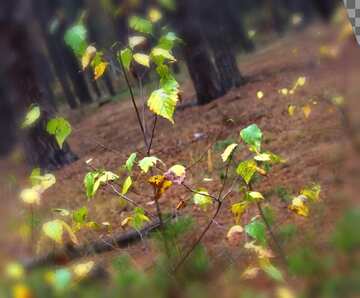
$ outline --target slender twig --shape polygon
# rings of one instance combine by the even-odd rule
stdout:
[[[155,115],[154,118],[153,126],[151,134],[150,142],[147,149],[147,156],[149,156],[151,151],[152,143],[153,145],[153,140],[155,135],[155,131],[157,123],[158,117],[159,116]]]
[[[197,191],[191,188],[191,187],[184,183],[180,184],[183,186],[189,191],[195,194],[204,195],[204,193]],[[210,194],[206,194],[206,196],[207,196],[214,200],[215,201],[219,202],[220,201],[219,198],[215,196]]]
[[[127,75],[126,70],[123,64],[121,57],[117,60],[119,60],[124,77],[128,88],[130,93],[132,103],[135,111],[140,128],[144,139],[144,142],[147,149],[148,147],[148,143],[145,131],[141,118],[135,99],[133,91]]]

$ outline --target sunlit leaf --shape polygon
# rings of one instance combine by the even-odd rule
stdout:
[[[63,230],[63,222],[59,220],[54,220],[48,222],[43,225],[42,229],[45,235],[59,244],[62,244]]]
[[[257,154],[254,158],[256,161],[263,162],[267,162],[271,161],[271,157],[270,154],[266,153],[259,153],[261,154]]]
[[[199,189],[195,191],[198,192],[194,194],[193,197],[194,204],[197,205],[203,209],[205,209],[210,205],[212,204],[212,199],[209,195],[208,191],[204,189]]]
[[[287,88],[283,88],[279,90],[279,93],[282,95],[287,96],[289,94],[289,90]]]
[[[21,191],[20,195],[20,199],[25,203],[31,205],[35,204],[38,205],[40,204],[41,196],[41,194],[38,189],[34,188],[29,188]]]
[[[302,107],[302,108],[305,118],[307,119],[309,118],[312,111],[311,106],[308,104]]]
[[[174,46],[177,41],[179,41],[179,39],[174,32],[168,32],[160,38],[158,45],[157,43],[157,48],[161,48],[167,50],[171,50]]]
[[[94,70],[94,80],[97,80],[103,76],[106,70],[108,65],[110,65],[106,62],[102,62],[97,65],[96,66]]]
[[[132,184],[132,180],[131,176],[128,176],[125,180],[122,187],[122,194],[125,195],[129,190]]]
[[[128,171],[129,172],[133,171],[132,170],[137,157],[137,153],[131,153],[125,164],[125,166]]]
[[[295,112],[296,108],[296,106],[295,105],[291,105],[291,103],[288,107],[288,112],[289,116],[293,116]]]
[[[128,48],[124,48],[126,49],[121,50],[119,54],[118,52],[118,59],[121,59],[120,63],[122,62],[123,65],[126,70],[129,71],[133,56],[132,51]]]
[[[139,45],[144,43],[146,40],[146,38],[142,36],[132,36],[128,38],[130,48],[133,49]],[[123,61],[125,64],[124,60],[123,58]],[[123,50],[124,51],[127,49]]]
[[[32,182],[33,186],[39,186],[42,192],[48,189],[56,183],[56,177],[52,174],[48,174],[50,173],[43,175],[35,175],[38,173],[33,172],[30,177],[30,179]]]
[[[294,198],[293,197],[292,204],[287,208],[292,211],[298,215],[305,217],[308,217],[309,213],[309,209],[307,205],[306,206],[307,198],[307,197],[303,195],[301,195]]]
[[[162,19],[162,14],[158,9],[154,8],[150,8],[148,12],[148,19],[153,23],[155,23]]]
[[[319,201],[321,189],[321,186],[317,184],[311,186],[309,187],[304,188],[306,189],[301,190],[300,194],[305,196],[309,200],[313,202],[315,202]]]
[[[158,161],[161,162],[163,162],[160,159],[154,156],[149,156],[151,157],[146,157],[139,161],[138,164],[143,173],[147,173],[148,172],[150,168],[154,167],[157,163]]]
[[[140,53],[137,53],[133,55],[133,59],[138,63],[148,68],[150,67],[150,57],[148,55]]]
[[[153,48],[151,52],[151,56],[153,60],[156,64],[161,64],[165,61],[163,60],[169,60],[173,62],[176,61],[175,57],[169,52],[171,51],[161,48]]]
[[[89,65],[93,58],[95,57],[97,50],[94,46],[88,46],[85,51],[81,59],[82,69],[85,70]]]
[[[241,279],[246,280],[254,279],[258,274],[260,270],[260,268],[255,266],[248,266],[243,272],[240,277]]]
[[[153,26],[151,22],[145,19],[138,16],[131,16],[129,20],[129,27],[136,31],[143,33],[150,34],[152,34],[153,30]]]
[[[253,240],[253,242],[249,242],[245,243],[244,248],[250,251],[255,253],[259,258],[273,258],[274,256],[271,250],[265,247],[260,245],[256,245]]]
[[[70,124],[66,119],[59,117],[58,118],[54,118],[50,120],[47,124],[47,132],[51,135],[55,136],[55,137],[60,148],[62,148],[65,141],[71,133],[72,129]]]
[[[37,122],[41,115],[41,111],[39,106],[37,105],[31,105],[30,108],[26,114],[25,118],[22,123],[21,127],[24,128],[30,127],[31,126]]]
[[[276,298],[294,298],[298,297],[293,293],[293,291],[287,287],[281,286],[276,289]]]
[[[147,104],[150,110],[151,111],[156,114],[163,117],[163,118],[168,119],[172,123],[174,123],[173,116],[178,99],[178,89],[170,89],[168,90],[164,88],[160,88],[152,92],[147,102]]]
[[[176,184],[182,184],[186,176],[186,168],[183,166],[178,164],[173,166],[164,174],[167,180],[169,180]]]
[[[90,261],[85,263],[76,264],[72,266],[72,270],[74,274],[78,281],[87,277],[94,267],[95,263],[94,261]]]
[[[242,235],[244,230],[242,226],[239,225],[235,225],[231,227],[227,233],[226,237],[230,245],[234,246],[239,244],[241,239],[241,235]]]
[[[221,157],[223,161],[223,162],[227,161],[230,156],[238,145],[239,144],[234,143],[230,145],[226,147],[226,148],[222,154],[221,153]]]
[[[239,164],[236,170],[237,174],[242,177],[246,184],[250,184],[249,183],[254,175],[257,171],[257,165],[255,161],[253,160],[248,160],[240,163]]]
[[[247,234],[253,238],[259,243],[262,245],[266,243],[266,231],[265,226],[263,222],[257,219],[254,220],[245,226],[245,230]]]
[[[257,92],[257,97],[258,99],[262,99],[264,96],[264,92],[260,91]]]
[[[7,264],[5,268],[5,273],[7,277],[14,280],[18,280],[22,279],[25,275],[25,270],[23,266],[19,263],[15,262],[10,262],[12,263]]]
[[[264,199],[263,195],[259,192],[253,191],[251,191],[246,193],[246,199],[251,202],[258,202],[262,200],[264,200]]]
[[[90,172],[85,175],[84,182],[87,198],[92,198],[96,191],[95,189],[94,191],[95,180],[99,174],[95,172]]]
[[[253,147],[258,151],[260,151],[261,147],[262,135],[263,135],[261,130],[260,129],[256,124],[253,124],[241,130],[240,135],[242,139],[244,142],[252,147]]]
[[[240,223],[240,220],[242,216],[245,212],[249,205],[248,202],[239,202],[241,203],[236,203],[231,206],[231,211],[235,218],[235,221],[237,224]]]

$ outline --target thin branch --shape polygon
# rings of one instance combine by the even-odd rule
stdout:
[[[193,189],[191,187],[184,183],[180,184],[183,186],[189,191],[195,194],[204,195],[204,194]],[[212,199],[217,202],[221,201],[219,199],[219,198],[214,196],[210,194],[205,195],[209,197]]]
[[[147,156],[151,155],[150,154],[153,141],[155,135],[155,131],[157,123],[158,117],[156,114],[154,118],[153,126],[151,134],[150,142],[148,147],[147,150]]]

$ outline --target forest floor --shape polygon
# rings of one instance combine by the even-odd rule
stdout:
[[[312,231],[320,249],[334,223],[347,207],[358,205],[359,151],[354,148],[353,142],[360,133],[360,106],[358,97],[360,93],[360,48],[352,38],[342,43],[340,53],[335,57],[326,57],[318,50],[325,45],[331,47],[338,45],[334,27],[316,24],[303,32],[294,33],[276,41],[252,54],[242,56],[239,61],[240,70],[248,79],[248,83],[207,105],[186,108],[175,113],[175,126],[161,119],[158,124],[152,154],[160,158],[169,166],[177,163],[190,165],[205,153],[205,157],[188,171],[186,179],[188,185],[207,188],[210,193],[215,193],[221,186],[219,175],[223,168],[220,156],[222,151],[211,145],[220,140],[239,140],[239,130],[254,122],[264,131],[264,147],[288,160],[285,164],[278,166],[256,186],[257,190],[265,194],[267,203],[273,205],[276,212],[275,231],[289,223],[296,223],[301,231]],[[111,194],[109,189],[102,189],[92,201],[87,201],[84,190],[83,181],[87,168],[85,161],[92,158],[92,166],[118,172],[131,152],[144,152],[142,139],[130,101],[120,101],[105,105],[83,117],[70,117],[82,120],[73,122],[74,131],[69,141],[72,149],[80,158],[76,163],[56,172],[57,184],[46,193],[38,212],[42,220],[52,218],[51,208],[75,209],[85,205],[89,208],[89,218],[97,223],[108,222],[112,224],[112,231],[121,231],[121,221],[130,214],[131,208],[127,209],[119,204],[119,198]],[[2,198],[3,204],[0,213],[3,223],[0,231],[2,236],[0,242],[2,249],[0,258],[29,256],[29,249],[14,228],[24,216],[24,207],[13,197]],[[229,253],[232,261],[241,263],[239,248],[229,246],[226,240],[227,229],[234,223],[228,206],[240,199],[234,195],[222,210],[217,220],[205,237],[203,243],[212,257],[223,261]],[[322,186],[321,203],[315,205],[308,219],[297,217],[287,209],[288,204],[278,198],[278,194],[285,189],[295,194],[304,186],[316,182]],[[156,249],[145,241],[113,253],[98,256],[99,262],[107,263],[111,256],[128,252],[139,266],[151,265]],[[189,198],[190,194],[181,187],[172,187],[160,201],[164,210],[173,210],[180,200]],[[346,99],[347,115],[355,132],[350,138],[349,128],[344,128],[344,122],[339,109],[330,102],[334,96],[342,96]],[[204,212],[190,205],[180,212],[190,214],[196,219],[197,226],[204,226],[213,211]],[[135,182],[136,192],[146,195],[134,196],[135,200],[151,209],[153,205],[148,206],[151,188]],[[278,93],[278,89],[291,88],[300,76],[306,76],[306,84],[292,95],[285,96]],[[108,232],[106,228],[95,231],[80,232],[80,240],[85,242],[104,237]],[[196,97],[191,84],[188,80],[183,86],[183,103]],[[288,115],[289,104],[297,107],[293,116]],[[245,223],[255,214],[253,210],[245,215]],[[312,111],[306,118],[303,110],[304,105]],[[242,147],[239,155],[246,159],[247,151]],[[261,90],[265,96],[261,99],[257,99],[256,92]],[[198,234],[201,228],[193,230],[191,238]],[[204,182],[203,177],[212,178],[212,182]]]

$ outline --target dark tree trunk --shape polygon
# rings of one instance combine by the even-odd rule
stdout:
[[[1,74],[0,77],[1,82],[0,83],[0,140],[1,138],[0,147],[0,156],[4,156],[10,153],[16,141],[16,134],[15,130],[16,124],[14,112],[13,107],[11,102],[11,98],[7,92],[4,85],[5,79],[4,74]]]
[[[44,99],[39,86],[39,79],[36,75],[34,61],[34,55],[32,50],[34,46],[30,41],[28,24],[24,21],[20,23],[16,22],[12,19],[8,19],[0,24],[1,53],[2,57],[13,57],[4,67],[5,82],[7,90],[7,94],[12,96],[13,109],[19,116],[20,119],[33,102],[37,104],[41,107],[42,112],[40,120],[32,127],[26,130],[23,142],[25,147],[25,154],[28,161],[31,166],[38,166],[44,169],[54,169],[59,168],[76,160],[76,156],[72,153],[68,145],[64,143],[64,147],[60,149],[53,136],[50,136],[46,131],[46,125],[53,112],[51,105]]]
[[[321,16],[325,21],[329,21],[331,18],[336,8],[342,1],[336,0],[313,0],[314,4],[317,10]]]
[[[222,87],[215,67],[211,60],[210,54],[208,50],[206,41],[201,33],[200,25],[194,13],[195,11],[193,6],[191,0],[178,1],[178,7],[176,13],[170,16],[175,25],[174,27],[178,28],[179,34],[184,42],[183,53],[197,96],[197,100],[198,104],[205,104],[225,94]]]

